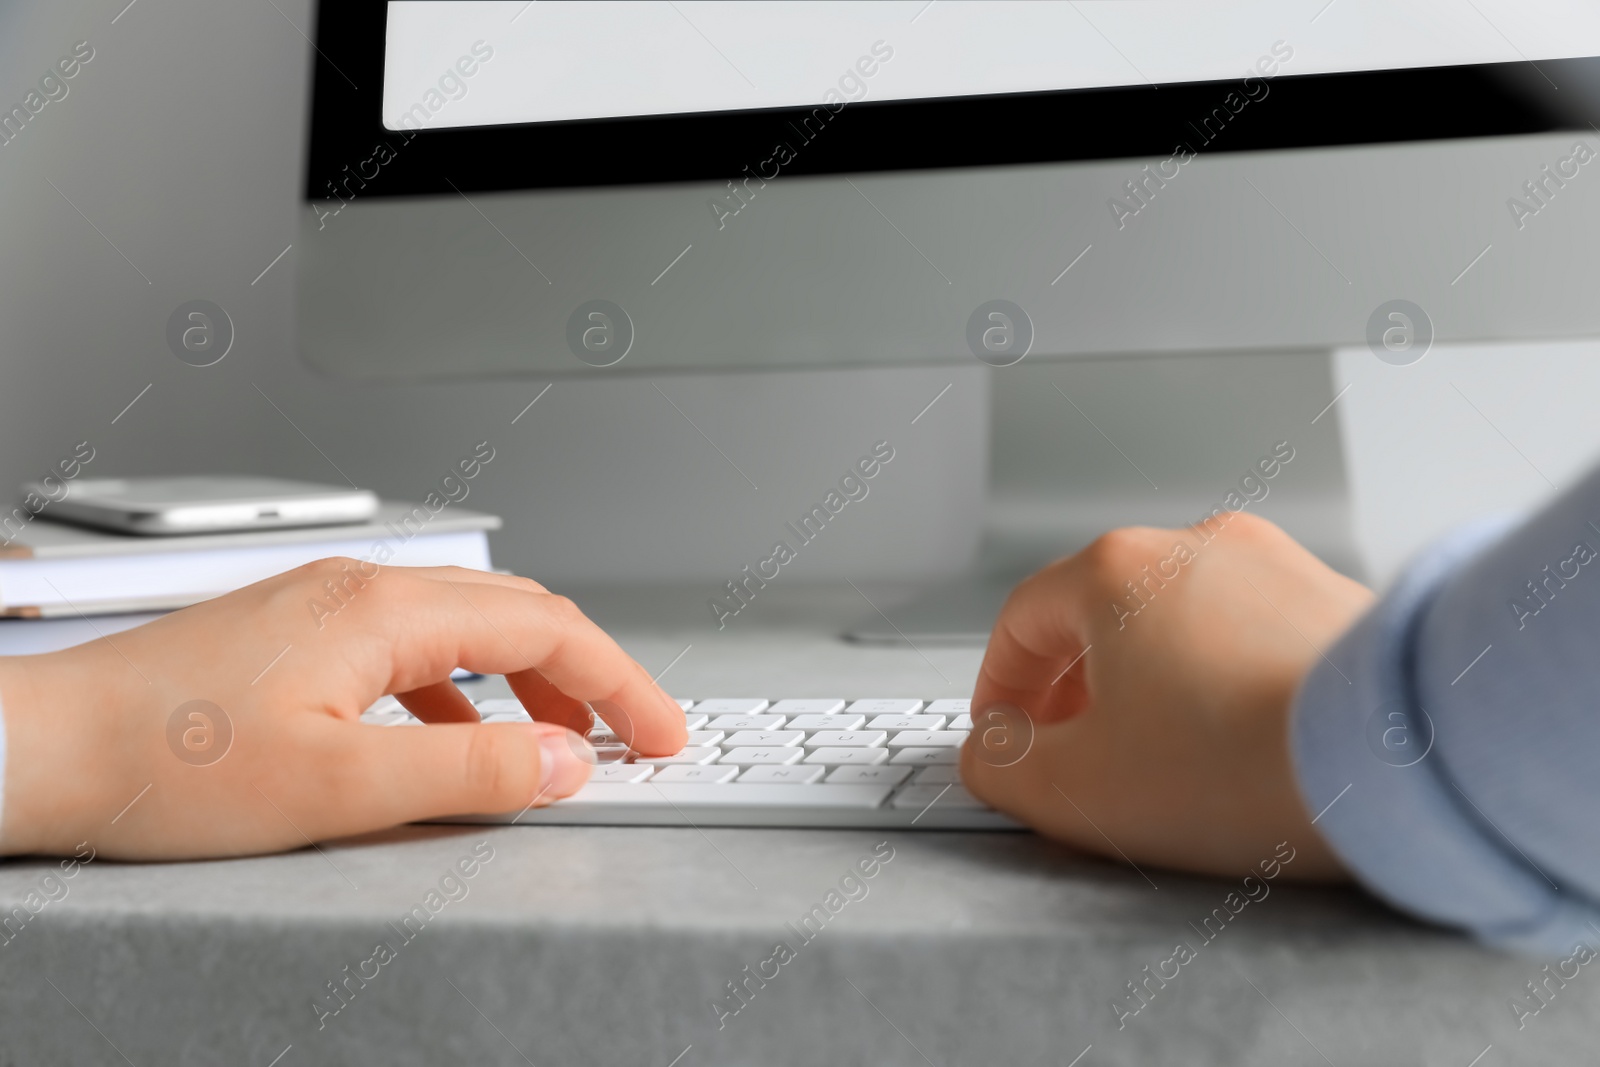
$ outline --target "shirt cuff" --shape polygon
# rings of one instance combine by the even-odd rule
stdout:
[[[1489,826],[1455,784],[1433,742],[1436,723],[1419,704],[1415,687],[1417,634],[1437,591],[1461,568],[1506,533],[1513,522],[1503,518],[1467,526],[1419,556],[1392,590],[1333,647],[1303,682],[1292,714],[1291,749],[1302,796],[1319,830],[1360,883],[1393,906],[1419,918],[1465,929],[1495,946],[1542,955],[1565,954],[1579,938],[1592,942],[1599,915],[1589,905],[1561,893]]]

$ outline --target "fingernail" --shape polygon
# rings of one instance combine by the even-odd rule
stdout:
[[[583,787],[589,779],[591,770],[597,761],[595,750],[587,740],[570,730],[557,727],[541,731],[540,740],[541,754],[539,804],[571,795]]]

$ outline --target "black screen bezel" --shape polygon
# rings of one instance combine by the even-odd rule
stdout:
[[[781,170],[792,176],[1171,156],[1180,141],[1201,152],[1238,152],[1595,130],[1600,83],[1600,57],[1331,74],[1275,75],[1266,96],[1211,141],[1203,141],[1193,121],[1212,112],[1244,79],[1235,80],[902,101],[863,101],[845,106]],[[310,201],[366,197],[735,179],[771,158],[777,141],[796,142],[799,123],[817,109],[809,107],[396,132],[384,128],[380,113],[388,0],[327,0],[318,4],[305,194]]]

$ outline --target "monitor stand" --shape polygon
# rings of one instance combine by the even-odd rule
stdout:
[[[1066,362],[1028,362],[993,372],[992,463],[982,547],[969,573],[926,585],[881,615],[873,611],[841,635],[847,641],[876,645],[982,646],[1011,588],[1027,575],[1084,546],[1105,530],[1128,525],[1178,527],[1196,521],[1225,502],[1256,463],[1285,441],[1294,454],[1266,484],[1266,494],[1242,508],[1273,520],[1337,570],[1363,580],[1364,569],[1353,531],[1340,396],[1331,352],[1196,354]]]
[[[909,600],[891,611],[889,618],[875,613],[841,635],[845,641],[858,644],[906,647],[981,647],[987,643],[990,629],[1014,583],[998,576],[975,574],[954,581],[924,588]]]

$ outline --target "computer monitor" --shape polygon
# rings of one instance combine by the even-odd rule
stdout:
[[[354,0],[320,5],[299,276],[299,323],[304,358],[335,375],[374,380],[954,363],[1313,348],[1366,343],[1394,362],[1416,358],[1432,341],[1588,335],[1600,330],[1587,270],[1600,199],[1585,190],[1600,139],[1600,9],[1581,2],[1393,0],[1083,3],[922,0],[529,3],[524,0]]]

